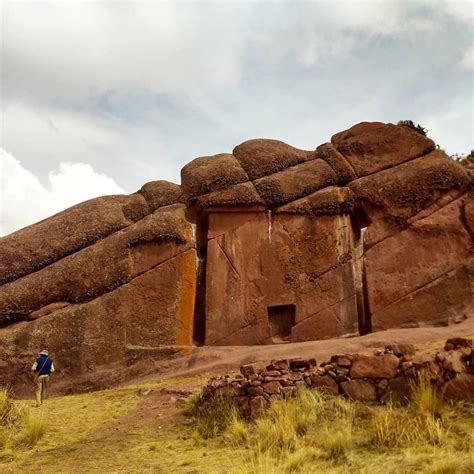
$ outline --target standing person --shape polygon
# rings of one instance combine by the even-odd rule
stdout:
[[[52,359],[48,357],[48,350],[43,350],[39,353],[39,357],[35,361],[32,367],[32,371],[36,372],[35,383],[36,387],[35,389],[36,403],[36,407],[40,407],[42,403],[47,397],[47,386],[49,379],[51,373],[54,372],[54,367]]]

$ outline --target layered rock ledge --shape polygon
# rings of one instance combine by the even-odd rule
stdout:
[[[385,329],[454,325],[474,315],[474,176],[470,160],[465,167],[450,158],[422,133],[403,123],[362,122],[334,135],[329,142],[304,151],[277,140],[260,138],[246,141],[229,152],[195,158],[181,170],[181,185],[160,180],[148,182],[140,190],[127,196],[105,196],[86,201],[0,239],[0,363],[7,368],[2,375],[6,384],[27,383],[19,376],[32,354],[45,345],[62,361],[64,373],[90,381],[100,378],[94,373],[104,371],[104,383],[113,379],[109,367],[139,366],[142,361],[151,363],[150,354],[187,354],[194,345],[251,345],[306,341],[360,335]]]

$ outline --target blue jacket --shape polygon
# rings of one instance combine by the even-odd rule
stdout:
[[[47,357],[45,356],[39,356],[36,360],[36,371],[38,374],[38,376],[43,375],[50,375],[53,361]]]

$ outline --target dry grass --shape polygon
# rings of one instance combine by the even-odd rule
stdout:
[[[441,393],[423,379],[416,388],[411,403],[405,407],[366,405],[337,397],[326,396],[307,389],[298,390],[296,398],[275,402],[266,414],[247,427],[245,440],[249,448],[241,458],[237,472],[277,472],[281,473],[308,472],[357,472],[363,468],[364,472],[409,472],[413,469],[429,472],[462,472],[471,465],[472,436],[469,432],[459,427],[456,431],[443,416],[445,409]],[[470,416],[470,428],[472,432],[474,418]],[[433,470],[429,470],[427,466],[431,461]],[[390,456],[396,456],[391,462]]]
[[[226,438],[234,444],[238,446],[244,446],[248,442],[250,433],[249,434],[249,429],[247,424],[235,414],[227,427],[226,432]]]
[[[25,405],[14,402],[10,397],[7,389],[3,388],[0,391],[0,451],[4,454],[5,451],[11,452],[15,449],[26,449],[34,447],[38,442],[46,433],[46,423],[42,413],[33,414]]]
[[[21,407],[13,402],[9,395],[8,388],[0,388],[0,426],[6,428],[11,428],[21,419],[23,415]]]
[[[31,412],[27,412],[22,421],[21,425],[21,429],[17,437],[15,438],[14,443],[15,447],[20,448],[32,448],[42,439],[46,432],[47,424],[43,414],[42,413],[32,414]]]
[[[422,443],[435,444],[442,444],[447,438],[449,434],[449,427],[443,416],[445,405],[442,392],[426,378],[421,377],[414,388],[409,406],[397,409],[391,404],[376,409],[373,414],[372,423],[372,440],[377,446],[394,447],[408,447]]]
[[[10,435],[10,434],[7,429],[1,426],[0,427],[0,451],[2,451],[7,445],[9,441]]]
[[[222,409],[227,415],[217,414],[203,431],[212,436],[203,437],[198,430],[199,414],[209,417],[210,406],[202,411],[199,396],[193,397],[185,417],[179,416],[179,407],[172,405],[155,408],[152,400],[149,414],[159,411],[173,416],[167,421],[157,417],[152,425],[147,417],[139,416],[147,397],[137,397],[138,386],[126,387],[87,394],[48,399],[43,411],[32,411],[37,415],[44,413],[48,423],[45,435],[35,444],[33,457],[30,448],[17,448],[14,443],[24,424],[16,423],[16,436],[8,438],[0,454],[0,472],[12,473],[21,472],[63,473],[88,472],[265,473],[292,474],[309,472],[387,474],[419,472],[434,473],[467,472],[472,463],[472,434],[474,426],[474,403],[466,402],[444,408],[427,401],[427,394],[405,407],[370,405],[321,395],[317,392],[302,389],[295,398],[277,402],[258,420],[251,422],[241,419],[225,404],[211,405],[217,410]],[[193,412],[196,420],[190,427],[181,422]],[[166,387],[180,387],[181,380],[166,380]],[[412,428],[413,414],[419,414],[421,421]],[[401,437],[396,433],[401,427],[407,434]],[[14,407],[23,407],[25,402],[14,402]],[[439,406],[434,410],[428,407]]]
[[[199,434],[205,439],[214,437],[224,432],[231,422],[236,419],[236,411],[231,397],[223,395],[204,400],[198,393],[190,398],[184,411],[185,415],[193,417],[196,421],[196,428]]]
[[[414,388],[411,399],[411,405],[415,412],[419,414],[425,414],[434,417],[440,417],[442,416],[445,405],[443,397],[443,391],[441,390],[435,385],[431,383],[428,377],[421,376]]]
[[[420,443],[437,444],[441,444],[448,434],[449,430],[448,426],[439,419],[435,419],[431,415],[424,413],[419,413],[409,410],[398,409],[388,406],[374,410],[372,422],[372,440],[376,446],[393,447],[409,447]]]

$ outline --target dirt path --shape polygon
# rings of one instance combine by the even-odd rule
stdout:
[[[255,346],[206,346],[193,348],[192,355],[163,363],[158,366],[159,372],[135,379],[137,381],[152,380],[158,377],[163,378],[178,377],[220,371],[228,371],[237,370],[241,364],[262,360],[267,361],[277,358],[304,357],[316,357],[318,363],[334,354],[340,353],[371,352],[388,344],[395,343],[413,343],[421,351],[436,351],[442,348],[446,339],[452,337],[474,337],[474,318],[470,318],[459,324],[445,327],[433,327],[402,329],[396,329],[373,333],[363,336],[284,344]]]

